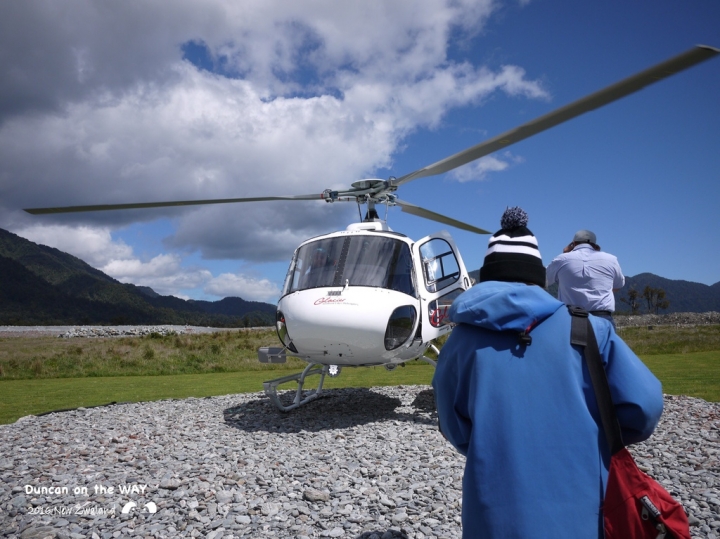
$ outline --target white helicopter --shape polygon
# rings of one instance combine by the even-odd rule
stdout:
[[[262,363],[285,363],[288,354],[308,362],[303,372],[264,382],[265,393],[280,410],[289,411],[321,396],[325,376],[338,376],[343,367],[384,366],[389,371],[408,361],[418,359],[436,365],[425,353],[434,346],[432,341],[452,330],[445,315],[454,298],[472,285],[459,251],[450,235],[442,231],[417,241],[390,229],[387,224],[387,209],[398,205],[404,212],[479,234],[490,232],[400,200],[395,193],[402,184],[421,178],[444,173],[637,91],[655,82],[717,55],[720,50],[706,46],[699,46],[534,120],[428,166],[397,178],[359,180],[346,191],[325,190],[319,197],[329,203],[349,201],[368,206],[365,218],[343,230],[304,241],[294,252],[277,307],[276,329],[283,348],[261,348],[257,354]],[[318,200],[318,194],[301,195],[25,209],[30,214],[42,214],[283,200]],[[297,388],[291,403],[283,403],[277,392],[279,385],[296,381]],[[320,375],[317,387],[306,391],[304,387],[307,376]],[[386,206],[385,220],[379,217],[376,210],[378,204]]]

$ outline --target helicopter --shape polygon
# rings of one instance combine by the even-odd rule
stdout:
[[[491,232],[412,204],[397,197],[398,188],[411,181],[447,172],[633,93],[647,86],[717,55],[720,50],[706,45],[698,46],[513,129],[403,176],[355,181],[347,190],[325,190],[319,194],[75,206],[24,209],[32,215],[249,202],[323,200],[328,203],[353,202],[359,206],[360,220],[345,229],[305,240],[294,252],[277,305],[276,328],[282,347],[262,347],[257,352],[261,363],[284,363],[290,355],[308,363],[302,372],[264,382],[265,393],[280,410],[287,412],[320,397],[326,376],[337,377],[343,368],[381,366],[390,371],[413,359],[436,365],[426,354],[429,350],[438,351],[433,341],[453,330],[446,315],[452,301],[473,284],[457,247],[450,234],[444,230],[416,241],[389,228],[386,217],[389,207],[400,207],[403,212],[478,234],[487,234]],[[295,382],[297,387],[291,402],[281,399],[277,389],[282,385]],[[316,388],[305,391],[306,378],[316,375],[320,377]],[[376,208],[385,205],[385,218],[380,218]],[[361,208],[364,204],[367,210],[363,218]]]

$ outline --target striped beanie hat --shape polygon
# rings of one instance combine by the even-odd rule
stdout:
[[[480,270],[480,282],[487,281],[497,281],[520,282],[535,284],[544,288],[546,284],[546,273],[539,250],[536,238],[527,227],[528,219],[526,212],[519,207],[506,208],[501,220],[501,229],[490,238],[483,265]]]

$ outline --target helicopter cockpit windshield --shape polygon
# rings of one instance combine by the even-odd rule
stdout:
[[[305,289],[322,287],[359,286],[386,288],[417,297],[414,283],[412,255],[409,247],[404,241],[382,236],[357,235],[322,239],[304,245],[297,250],[290,267],[283,291],[283,295]]]

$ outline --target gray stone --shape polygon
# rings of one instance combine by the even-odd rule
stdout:
[[[330,493],[321,491],[314,489],[306,489],[303,493],[304,498],[309,501],[313,502],[324,501],[329,501],[330,497]]]
[[[0,528],[7,537],[38,536],[34,530],[49,526],[57,539],[144,537],[331,537],[362,539],[437,537],[460,539],[461,483],[465,461],[438,432],[435,409],[421,404],[432,401],[432,389],[426,386],[327,390],[327,397],[287,414],[278,412],[262,393],[129,404],[59,413],[0,427]],[[657,430],[648,441],[629,447],[640,465],[666,486],[688,511],[694,539],[708,539],[718,534],[720,489],[720,405],[686,397],[666,396],[664,413]],[[29,515],[32,500],[24,493],[23,485],[36,481],[62,486],[94,485],[133,487],[148,485],[143,492],[97,496],[65,496],[35,503],[40,508],[83,505],[116,509],[116,516]],[[121,508],[132,499],[137,505],[129,514],[120,515]],[[153,515],[144,509],[151,500],[159,508]]]

